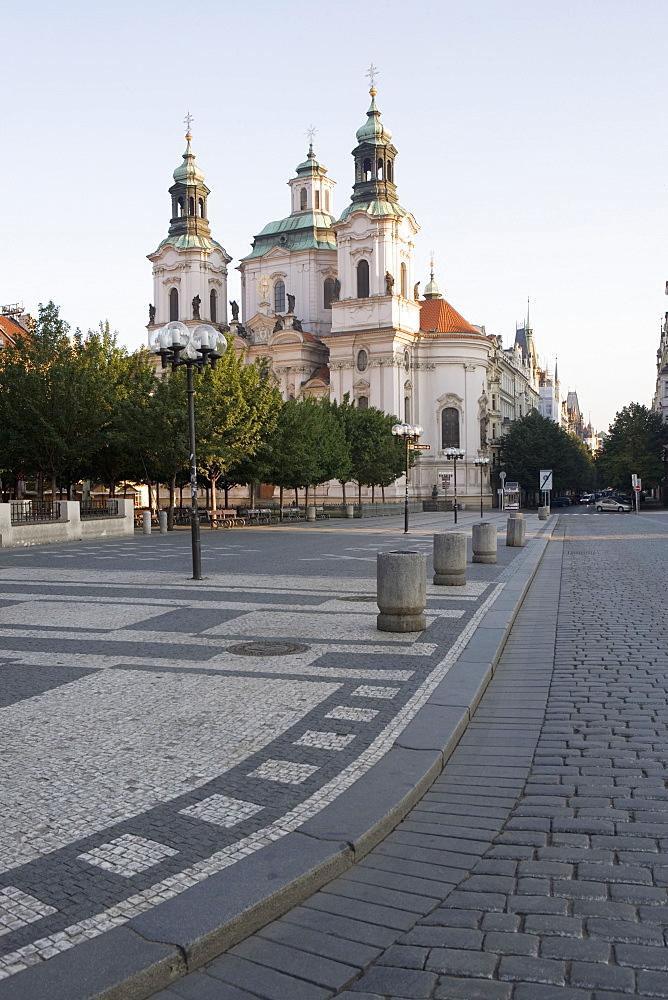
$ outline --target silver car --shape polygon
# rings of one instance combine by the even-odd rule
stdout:
[[[607,511],[624,512],[630,512],[632,508],[629,504],[612,498],[599,498],[596,502],[596,510],[599,512]]]

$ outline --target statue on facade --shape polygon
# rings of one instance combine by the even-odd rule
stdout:
[[[296,318],[294,320],[293,318],[292,326],[293,330],[300,331],[298,332],[303,332],[302,324],[301,320],[300,320]]]
[[[279,315],[276,320],[276,322],[273,329],[273,332],[277,332],[283,329],[283,323],[282,319]]]
[[[156,308],[153,304],[149,304],[149,325],[154,325],[155,322]]]
[[[394,278],[388,270],[385,275],[386,293],[388,295],[393,295]]]
[[[332,301],[339,301],[340,297],[341,283],[337,277],[333,282]]]
[[[288,313],[293,315],[295,307],[295,296],[289,293],[287,294],[288,308]]]
[[[239,318],[239,306],[235,299],[229,302],[232,312],[232,320],[237,322]]]
[[[192,301],[193,319],[200,319],[200,312],[201,300],[199,294],[196,294]]]
[[[421,282],[419,281],[414,285],[413,294],[415,300],[419,300],[419,287]]]

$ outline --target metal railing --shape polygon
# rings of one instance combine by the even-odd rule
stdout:
[[[12,501],[10,505],[11,523],[16,524],[56,521],[60,519],[61,506],[59,502],[32,500],[23,500],[19,501]]]
[[[80,518],[83,520],[118,516],[118,500],[106,499],[102,498],[87,501],[80,504]]]

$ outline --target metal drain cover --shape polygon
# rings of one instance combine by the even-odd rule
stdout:
[[[353,602],[376,602],[376,596],[362,595],[356,595],[352,596],[348,596],[341,598],[342,601]]]
[[[228,647],[228,652],[234,653],[238,655],[255,656],[278,656],[306,652],[310,647],[306,645],[292,642],[268,641],[256,641],[252,642],[243,643]]]

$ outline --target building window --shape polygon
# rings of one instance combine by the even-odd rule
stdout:
[[[357,400],[358,408],[360,409],[364,409],[368,408],[368,396],[359,396]]]
[[[366,182],[371,179],[372,167],[371,159],[366,158],[363,163],[363,173],[362,180]]]
[[[393,182],[393,164],[391,160],[388,160],[386,166],[386,180],[389,182]]]
[[[357,370],[361,372],[365,371],[368,366],[368,356],[367,352],[363,349],[358,351],[356,360],[356,364]]]
[[[410,354],[407,348],[404,352],[403,362],[405,371],[410,371]]]
[[[217,293],[215,289],[212,289],[210,293],[210,318],[212,323],[217,323]]]
[[[330,209],[330,201],[329,192],[330,191],[326,190],[324,195],[325,207],[325,211],[329,213]]]
[[[184,215],[184,201],[182,197],[179,197],[178,202],[178,216],[181,217]]]
[[[314,206],[315,210],[319,210],[320,208],[320,195],[319,191],[315,191],[314,194],[314,199],[315,203]]]
[[[324,280],[324,309],[331,309],[335,294],[335,279],[330,277]]]
[[[383,160],[379,158],[377,162],[377,179],[382,181],[383,177]]]
[[[410,424],[411,422],[411,409],[410,405],[411,401],[409,396],[404,396],[404,422]]]
[[[195,213],[195,200],[192,196],[189,199],[189,215],[194,217]]]
[[[400,288],[401,294],[405,299],[407,296],[407,270],[406,265],[403,261],[400,266]]]
[[[300,210],[302,211],[306,210],[307,206],[307,192],[305,188],[300,189]]]
[[[459,411],[453,407],[448,407],[443,410],[441,415],[442,445],[443,449],[450,447],[460,448],[460,424]]]
[[[199,211],[199,215],[200,219],[205,217],[204,212],[204,201],[201,197],[198,202]]]
[[[369,264],[367,260],[361,260],[357,266],[357,298],[364,298],[369,297]]]
[[[169,311],[170,321],[178,321],[179,317],[179,297],[177,288],[172,288],[169,294]]]
[[[285,311],[285,286],[283,280],[276,281],[274,288],[274,311],[277,313],[281,313]]]

